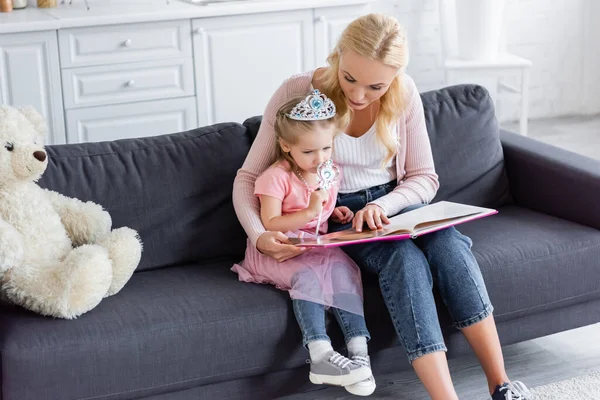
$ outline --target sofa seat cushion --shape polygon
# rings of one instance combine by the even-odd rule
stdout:
[[[461,232],[472,238],[474,244],[472,249],[480,265],[498,320],[508,320],[587,301],[600,298],[600,269],[597,264],[600,259],[600,231],[595,229],[515,206],[500,207],[497,215],[468,223],[458,227]]]
[[[269,286],[239,282],[236,275],[229,270],[231,261],[213,265],[174,267],[136,273],[126,287],[117,295],[104,299],[97,308],[76,320],[69,321],[41,317],[20,308],[0,303],[0,335],[3,382],[3,400],[42,398],[47,399],[119,399],[139,397],[304,365],[306,353],[301,346],[301,337],[292,313],[288,294]]]

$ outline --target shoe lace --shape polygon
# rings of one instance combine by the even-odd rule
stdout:
[[[348,365],[352,364],[352,360],[349,359],[337,352],[334,352],[332,356],[330,357],[329,361],[333,364],[343,369],[347,367]]]
[[[518,381],[514,381],[499,389],[501,393],[504,392],[505,400],[527,400],[531,394],[526,386],[522,382]]]
[[[363,366],[370,367],[370,362],[368,357],[360,356],[352,356],[351,360],[356,364]]]

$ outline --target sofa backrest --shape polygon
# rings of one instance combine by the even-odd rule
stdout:
[[[244,126],[233,123],[225,123],[169,135],[111,142],[48,146],[49,165],[39,184],[68,196],[99,203],[112,215],[113,227],[128,226],[138,231],[143,242],[144,249],[138,271],[222,257],[243,257],[245,246],[245,234],[236,218],[231,201],[232,182],[248,151],[252,140]]]
[[[112,215],[114,227],[127,226],[138,230],[144,244],[144,250],[138,271],[223,257],[242,259],[245,247],[245,234],[236,217],[231,200],[232,186],[236,172],[241,166],[260,125],[261,117],[252,117],[242,125],[234,123],[219,124],[179,133],[154,137],[121,140],[112,142],[48,146],[49,166],[39,184],[68,196],[99,203]],[[450,200],[485,206],[497,207],[510,201],[508,182],[504,171],[503,156],[492,102],[486,90],[478,86],[464,85],[421,94],[437,172],[440,177],[441,186],[435,200]]]
[[[439,176],[440,187],[434,201],[447,200],[495,208],[511,202],[508,179],[505,171],[503,151],[499,136],[499,129],[495,114],[494,104],[486,89],[477,85],[459,85],[421,94],[424,108],[428,133],[430,138],[436,171]]]

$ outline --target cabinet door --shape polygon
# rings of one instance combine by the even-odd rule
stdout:
[[[32,105],[45,117],[48,125],[49,136],[46,143],[51,144],[65,143],[64,124],[57,39],[56,30],[30,33],[4,34],[0,35],[0,103],[16,106]]]
[[[317,66],[325,66],[327,57],[334,49],[339,37],[348,24],[356,18],[362,15],[370,13],[370,4],[352,6],[332,7],[314,9],[315,48],[315,58]]]
[[[196,128],[196,103],[194,97],[115,105],[67,110],[67,131],[68,143],[74,143],[108,141],[129,138],[152,136],[180,132]]]
[[[228,121],[241,122],[250,117],[262,114],[270,98],[284,80],[295,74],[314,68],[314,46],[313,15],[312,10],[294,11],[197,19],[193,21],[193,41],[199,126]]]

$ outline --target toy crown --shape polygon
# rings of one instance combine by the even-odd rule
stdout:
[[[303,121],[312,121],[329,119],[336,115],[336,108],[332,101],[324,94],[321,93],[316,89],[293,108],[291,112],[287,116],[291,119]]]

